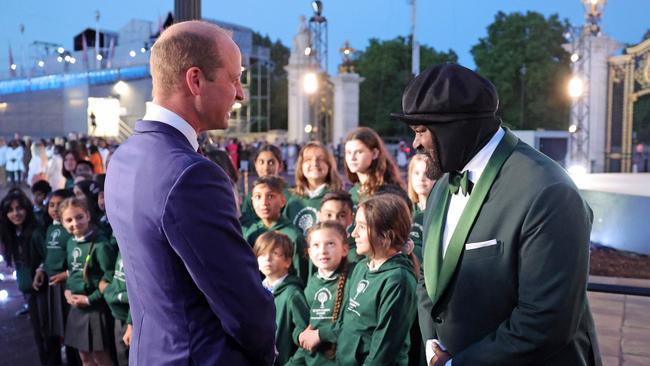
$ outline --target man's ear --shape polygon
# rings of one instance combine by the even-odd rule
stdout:
[[[197,67],[190,67],[185,74],[185,82],[190,92],[194,97],[200,95],[201,87],[204,81],[204,77],[202,71]]]

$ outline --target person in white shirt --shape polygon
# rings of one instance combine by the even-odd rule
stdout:
[[[601,365],[595,328],[586,295],[592,213],[573,182],[560,165],[523,142],[502,126],[497,116],[498,98],[496,89],[490,81],[471,70],[455,64],[442,64],[427,68],[408,84],[403,95],[403,112],[390,115],[408,124],[415,133],[413,147],[432,158],[427,176],[438,180],[427,201],[427,212],[424,220],[423,264],[424,272],[418,293],[419,312],[431,314],[432,322],[420,324],[427,349],[429,365]]]

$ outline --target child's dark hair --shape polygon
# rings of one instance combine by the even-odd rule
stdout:
[[[282,168],[283,163],[281,150],[276,146],[268,143],[263,145],[257,150],[254,161],[257,161],[257,159],[262,152],[271,152]]]
[[[341,190],[337,190],[330,192],[326,193],[321,201],[319,209],[323,206],[324,203],[331,200],[336,201],[340,201],[345,205],[349,207],[350,211],[353,212],[354,210],[354,204],[352,200],[351,196],[348,192]]]
[[[252,186],[253,190],[257,185],[266,185],[274,192],[282,194],[286,186],[286,182],[282,177],[276,176],[263,176],[258,178],[253,182]]]
[[[293,244],[288,236],[278,231],[268,231],[258,237],[255,242],[253,249],[255,256],[257,257],[273,251],[277,248],[281,250],[284,256],[290,260],[293,256]]]
[[[69,198],[74,196],[74,194],[68,189],[59,189],[54,191],[50,194],[50,198],[55,197],[59,197],[63,199]]]
[[[45,195],[48,195],[52,190],[52,188],[50,184],[45,180],[39,180],[32,185],[31,189],[32,193],[41,192]]]
[[[78,161],[77,162],[77,166],[76,164],[75,170],[76,170],[78,166],[83,165],[87,165],[93,173],[94,175],[95,170],[93,165],[90,161],[84,160],[80,160]]]
[[[237,183],[239,178],[238,171],[234,167],[231,159],[227,152],[220,150],[211,150],[206,153],[206,155],[210,161],[211,160],[222,168],[228,176],[233,184]]]
[[[9,266],[13,266],[16,260],[21,260],[21,252],[18,247],[21,245],[30,245],[29,241],[25,242],[23,241],[19,242],[16,232],[16,226],[9,220],[7,216],[11,209],[12,202],[17,202],[19,207],[25,210],[25,218],[21,228],[22,232],[21,237],[29,239],[37,224],[36,218],[33,209],[33,204],[20,188],[16,188],[10,190],[0,203],[0,242],[6,262]],[[22,252],[28,252],[23,249]]]
[[[76,165],[81,159],[81,157],[79,151],[75,149],[70,149],[72,150],[67,150],[63,152],[62,157],[65,162],[65,157],[70,154],[74,157],[75,161],[75,167],[76,169]],[[74,171],[67,171],[65,168],[65,164],[62,164],[62,174],[66,179],[70,179],[73,177]]]
[[[375,194],[376,195],[388,194],[392,194],[402,199],[409,209],[409,211],[412,215],[413,206],[407,192],[400,187],[395,185],[389,184],[379,186]]]
[[[101,191],[99,185],[95,182],[91,180],[87,180],[76,183],[75,186],[81,190],[84,195],[86,199],[86,206],[91,216],[93,222],[97,224],[100,217],[100,211],[98,205],[98,196]]]

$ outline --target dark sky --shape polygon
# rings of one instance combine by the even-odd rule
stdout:
[[[36,40],[59,43],[68,48],[72,46],[72,37],[86,27],[94,27],[96,9],[101,13],[100,27],[116,31],[133,18],[149,20],[156,26],[160,18],[173,9],[173,0],[61,0],[57,1],[35,0],[7,0],[2,2],[0,13],[0,67],[4,72],[8,66],[8,48],[11,43],[15,59],[19,62],[24,44],[26,57],[29,58],[27,45]],[[492,22],[497,11],[516,12],[537,11],[547,16],[555,12],[575,25],[583,24],[584,9],[580,0],[418,0],[417,35],[420,42],[441,50],[453,49],[459,54],[461,64],[474,68],[473,59],[469,51],[478,40],[486,35],[486,27]],[[329,19],[329,64],[331,73],[340,60],[338,50],[346,39],[352,46],[358,49],[365,48],[370,38],[389,39],[410,33],[411,6],[408,0],[324,0],[324,15]],[[280,38],[288,47],[297,30],[299,15],[311,15],[310,0],[203,0],[202,16],[247,26],[274,39]],[[602,26],[605,33],[621,43],[637,44],[646,30],[650,28],[650,0],[612,0],[606,3]],[[19,31],[20,24],[24,24],[25,31],[22,37]]]

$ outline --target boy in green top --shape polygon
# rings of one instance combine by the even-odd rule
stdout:
[[[117,357],[117,362],[119,366],[128,366],[128,358],[132,329],[132,323],[128,298],[123,262],[120,251],[118,251],[113,279],[104,291],[104,297],[108,305],[115,320],[114,329],[115,342]]]
[[[294,250],[293,257],[293,267],[299,277],[305,282],[311,273],[307,266],[307,262],[304,251],[306,247],[303,235],[301,230],[290,223],[289,220],[281,215],[281,210],[284,205],[286,200],[282,192],[285,186],[285,182],[282,178],[273,176],[265,176],[259,178],[254,181],[252,190],[253,204],[256,214],[260,219],[249,226],[243,228],[243,234],[246,241],[253,246],[257,238],[264,233],[270,231],[278,231],[288,236],[292,243]]]
[[[283,162],[280,149],[274,145],[270,144],[264,144],[257,151],[254,161],[254,166],[258,177],[269,176],[279,176],[283,170]],[[252,192],[250,192],[244,196],[242,193],[243,199],[240,209],[240,223],[243,227],[248,226],[260,219],[255,213],[252,203]],[[289,198],[289,193],[286,188],[283,193],[285,197]]]
[[[349,231],[352,226],[354,218],[353,211],[353,203],[350,193],[340,190],[326,193],[321,202],[319,214],[319,222],[332,221],[336,221]],[[348,234],[347,241],[349,250],[347,260],[351,263],[356,263],[364,257],[357,254],[355,240]]]
[[[257,258],[260,271],[266,276],[262,284],[273,294],[276,311],[276,346],[278,354],[274,365],[284,365],[294,355],[298,348],[298,336],[307,326],[309,309],[303,293],[302,281],[297,277],[289,274],[293,252],[293,245],[287,236],[279,232],[271,231],[261,235],[257,240],[254,247],[254,251]]]

